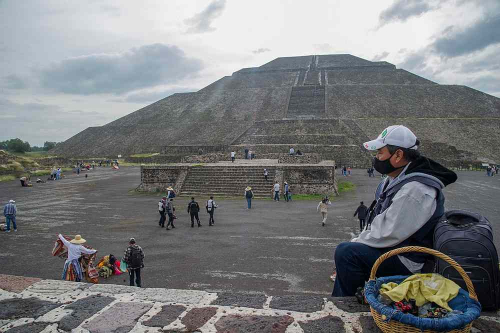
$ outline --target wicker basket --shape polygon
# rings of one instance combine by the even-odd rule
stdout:
[[[407,247],[404,247],[390,251],[380,256],[374,264],[371,271],[370,277],[370,281],[375,281],[377,270],[384,260],[396,255],[409,252],[420,252],[433,255],[445,261],[456,269],[464,280],[466,284],[469,293],[469,297],[477,302],[478,299],[471,281],[461,266],[452,259],[439,251],[422,247],[411,246]],[[371,313],[378,327],[385,333],[400,333],[404,332],[413,333],[418,333],[425,332],[432,333],[437,331],[427,330],[422,330],[419,328],[402,323],[396,320],[387,321],[386,317],[378,313],[371,305],[370,307]],[[459,333],[467,333],[471,331],[473,321],[472,321],[460,329],[449,330],[448,332]]]

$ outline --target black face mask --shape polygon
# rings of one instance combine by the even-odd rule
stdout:
[[[388,159],[382,161],[378,160],[375,156],[373,159],[373,166],[376,171],[384,175],[390,174],[391,173],[396,170],[404,167],[405,166],[397,168],[393,166],[390,162],[390,160],[395,153],[388,158]]]

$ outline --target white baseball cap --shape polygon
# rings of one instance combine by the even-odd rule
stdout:
[[[374,140],[366,142],[362,145],[368,150],[377,150],[387,145],[397,146],[398,147],[405,148],[418,149],[417,142],[417,138],[411,130],[406,127],[402,125],[392,125],[383,130],[381,134]]]

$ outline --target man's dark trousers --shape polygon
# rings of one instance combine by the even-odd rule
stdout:
[[[360,231],[363,231],[365,224],[365,219],[359,219],[360,225]]]
[[[210,218],[209,219],[209,225],[214,225],[214,209],[212,208],[213,209],[209,211]]]
[[[134,286],[134,273],[135,275],[135,280],[137,287],[141,287],[141,277],[140,272],[141,268],[137,268],[135,269],[129,269],[130,285],[130,286]]]
[[[164,227],[166,218],[165,213],[166,212],[159,212],[161,216],[159,221],[159,225],[162,227]]]
[[[369,276],[373,265],[378,258],[389,249],[384,249],[374,248],[364,244],[355,242],[345,242],[338,245],[335,251],[335,262],[337,275],[332,295],[333,297],[354,296],[357,288],[365,286],[365,282],[369,280]],[[377,270],[377,277],[382,276],[405,275],[413,275],[401,262],[396,255],[384,261]]]
[[[192,212],[190,213],[191,221],[191,227],[195,226],[194,225],[194,220],[196,219],[198,226],[201,226],[200,220],[199,219],[198,212]]]
[[[280,200],[279,197],[279,191],[275,191],[274,201],[275,199],[275,201],[279,201]]]
[[[168,223],[167,224],[167,229],[171,224],[172,228],[176,228],[175,227],[173,224],[174,219],[173,217],[173,213],[168,213],[169,219]]]

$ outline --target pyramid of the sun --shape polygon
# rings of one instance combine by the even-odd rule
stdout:
[[[89,157],[100,157],[152,152],[188,154],[197,152],[199,147],[204,147],[205,151],[227,151],[251,148],[261,157],[286,152],[291,145],[306,152],[315,152],[341,163],[355,163],[367,158],[360,146],[366,139],[376,137],[387,125],[402,124],[410,127],[423,142],[422,149],[428,155],[444,161],[474,160],[484,158],[500,162],[500,99],[465,86],[437,84],[385,62],[372,62],[346,54],[278,58],[260,67],[243,69],[223,78],[196,92],[175,94],[101,127],[91,127],[72,137],[56,148],[55,153],[68,156]]]

